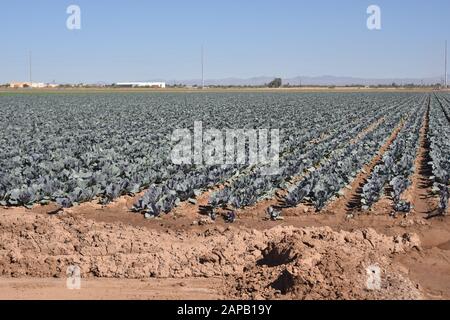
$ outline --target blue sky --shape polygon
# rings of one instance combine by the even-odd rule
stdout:
[[[200,60],[201,44],[205,45],[205,78],[213,78],[267,76],[280,76],[284,77],[329,75],[374,78],[440,76],[443,72],[443,41],[450,38],[450,0],[394,0],[309,0],[257,0],[196,0],[148,1],[130,0],[125,1],[105,0],[32,0],[26,1],[0,1],[0,27],[2,31],[2,49],[0,53],[0,82],[28,80],[28,50],[33,51],[33,77],[34,81],[79,82],[108,82],[159,79],[195,79],[201,77]],[[372,32],[366,28],[367,7],[373,3],[381,7],[382,30]],[[71,3],[81,7],[81,30],[71,31],[66,28],[67,8]]]

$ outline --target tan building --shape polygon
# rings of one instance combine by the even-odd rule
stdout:
[[[9,85],[10,88],[51,88],[55,88],[59,86],[60,85],[54,84],[38,83],[32,82],[34,83],[26,82],[11,82]]]
[[[23,88],[30,87],[30,83],[28,82],[11,82],[9,85],[10,88]]]

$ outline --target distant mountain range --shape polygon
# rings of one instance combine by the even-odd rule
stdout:
[[[340,86],[351,85],[390,85],[394,82],[400,85],[404,84],[429,85],[442,82],[441,77],[419,78],[368,78],[346,77],[330,76],[325,76],[312,77],[306,76],[300,76],[292,78],[287,78],[283,79],[283,84],[300,85]],[[268,83],[276,77],[261,76],[263,77],[242,78],[205,79],[205,85],[210,86],[223,86],[227,85],[240,86],[248,85],[253,86],[263,85]],[[188,85],[201,85],[201,79],[181,80],[172,80],[154,79],[153,81],[165,81],[170,85],[174,83]]]

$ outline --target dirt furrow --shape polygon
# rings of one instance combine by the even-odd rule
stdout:
[[[411,178],[412,184],[405,192],[402,197],[411,203],[413,207],[413,213],[419,215],[431,215],[437,208],[437,201],[432,194],[432,184],[430,178],[432,175],[432,168],[430,164],[431,159],[430,154],[430,143],[428,139],[429,123],[429,118],[431,103],[431,97],[428,97],[427,110],[424,116],[423,125],[420,131],[420,140],[414,167],[415,165],[415,171]]]
[[[194,219],[196,218],[198,214],[206,214],[208,210],[208,201],[210,196],[214,191],[222,189],[225,186],[231,183],[235,178],[234,176],[233,178],[224,183],[206,191],[196,198],[196,203],[192,204],[187,201],[183,202],[171,212],[176,215],[180,215]],[[237,211],[239,215],[262,215],[270,206],[277,207],[281,207],[283,204],[283,199],[287,193],[287,189],[278,189],[272,198],[259,201],[257,204],[248,208],[244,208]],[[385,119],[385,117],[383,117],[368,126],[363,130],[354,138],[349,142],[353,144],[356,143],[366,135],[376,129]],[[305,172],[294,177],[290,177],[289,185],[292,185],[300,181],[305,177]],[[324,138],[322,137],[315,140],[311,140],[308,144],[318,144]],[[307,206],[300,205],[305,212],[310,210],[311,208]],[[318,169],[319,165],[314,167]]]
[[[402,119],[397,127],[393,131],[388,139],[383,146],[379,149],[377,153],[371,161],[363,167],[351,184],[342,189],[342,196],[325,207],[324,211],[328,212],[350,214],[355,211],[359,210],[361,206],[361,197],[362,189],[374,169],[381,161],[383,156],[397,137],[404,125],[404,120]]]
[[[450,116],[447,111],[445,107],[443,105],[438,95],[435,94],[435,96],[445,116],[448,122],[450,123]],[[447,103],[448,101],[445,97],[442,97]]]

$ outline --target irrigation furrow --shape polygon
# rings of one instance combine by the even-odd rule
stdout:
[[[211,194],[228,186],[231,186],[235,181],[244,177],[256,174],[260,167],[256,166],[251,168],[250,168],[233,177],[224,183],[216,186],[206,191],[197,197],[195,203],[189,203],[186,201],[180,204],[174,211],[179,212],[185,211],[187,209],[190,213],[193,209],[193,206],[197,207],[199,212],[206,212],[206,208],[208,204],[207,200]],[[364,125],[364,119],[355,119],[355,128],[361,128],[356,138],[351,141],[343,142],[337,148],[338,151],[350,143],[353,143],[379,126],[383,121],[385,113],[377,109],[374,116],[376,120],[371,125],[367,126]],[[320,136],[318,141],[312,140],[305,144],[305,148],[294,151],[287,154],[282,154],[280,157],[282,162],[287,157],[292,158],[293,154],[304,154],[308,152],[308,150],[313,150],[319,145],[312,142],[317,142],[326,144],[328,140],[331,141],[337,137],[337,133],[330,134],[326,133],[330,127],[332,128],[336,126],[335,124],[328,124],[327,126]],[[337,122],[340,123],[339,128],[344,125],[344,128],[348,127],[347,131],[352,129],[352,123],[348,123],[345,119],[342,119]],[[337,151],[335,149],[331,154],[325,155],[325,157],[317,160],[319,161],[314,166],[319,166],[321,162],[330,157]],[[298,175],[291,176],[289,183],[293,184],[296,179],[301,179],[304,173],[303,172]],[[266,197],[266,199],[275,197],[283,192],[283,188],[275,190],[272,195]],[[409,98],[400,104],[400,106],[414,100]],[[386,111],[399,107],[399,105],[395,106],[389,107]],[[261,199],[256,202],[259,202],[264,199]]]
[[[436,99],[438,102],[448,122],[450,123],[450,115],[447,111],[445,107],[443,105],[438,95],[435,94]],[[444,97],[442,96],[443,99],[450,105],[449,101]]]
[[[377,155],[373,158],[369,164],[365,165],[353,182],[345,190],[351,189],[350,193],[344,193],[343,196],[336,200],[329,203],[321,212],[324,214],[328,213],[333,214],[341,208],[343,208],[345,213],[349,211],[348,204],[350,198],[351,200],[354,191],[358,185],[363,179],[367,178],[373,168],[380,162],[383,155],[395,139],[403,127],[404,123],[404,119],[401,119],[399,123],[392,132],[383,146],[377,151]],[[266,212],[269,207],[273,207],[277,209],[281,209],[285,207],[284,204],[286,194],[286,190],[280,189],[276,198],[258,202],[254,208],[238,210],[239,214],[243,214],[259,212]],[[374,123],[370,125],[364,130],[360,134],[358,139],[354,138],[347,142],[347,144],[356,143],[378,127],[383,122],[379,120],[378,126]],[[303,203],[298,206],[298,209],[303,209],[305,213],[310,210],[308,203]],[[320,169],[320,165],[316,168]],[[336,150],[337,153],[340,150]]]
[[[322,209],[335,196],[339,194],[338,191],[352,182],[358,173],[353,171],[357,168],[358,170],[371,160],[370,156],[376,152],[388,138],[383,131],[384,125],[381,129],[367,135],[361,142],[354,146],[348,145],[342,152],[338,152],[335,157],[320,169],[311,173],[310,176],[298,184],[295,188],[290,190],[289,194],[286,200],[290,206],[297,204],[304,199],[308,200],[310,197],[318,210]],[[396,115],[389,118],[386,127],[392,129],[396,127],[396,122],[403,118],[409,118],[415,110],[411,108],[406,116]]]
[[[411,187],[407,190],[403,196],[413,205],[413,213],[418,214],[429,215],[433,213],[436,208],[436,203],[431,190],[432,184],[430,178],[432,175],[432,167],[430,163],[432,160],[430,154],[430,141],[428,140],[429,128],[429,122],[431,103],[431,98],[429,95],[427,105],[427,110],[424,117],[422,127],[420,131],[420,143],[415,162],[415,171],[411,178],[412,183]]]
[[[392,213],[403,212],[408,213],[411,209],[411,203],[403,200],[402,196],[407,189],[411,184],[411,177],[413,173],[413,168],[419,147],[420,130],[423,126],[423,120],[425,116],[426,110],[425,106],[429,99],[425,99],[413,113],[406,119],[403,127],[383,157],[379,164],[372,168],[371,172],[362,188],[361,192],[358,196],[361,203],[361,208],[365,210],[372,210],[374,205],[378,204],[384,195],[393,200]]]
[[[342,190],[343,194],[340,198],[330,203],[325,209],[325,211],[337,211],[340,209],[344,209],[348,213],[350,213],[361,208],[361,197],[362,189],[376,166],[381,163],[383,156],[393,143],[404,126],[404,120],[402,119],[395,129],[394,129],[385,143],[377,152],[373,159],[361,169],[353,182]]]

